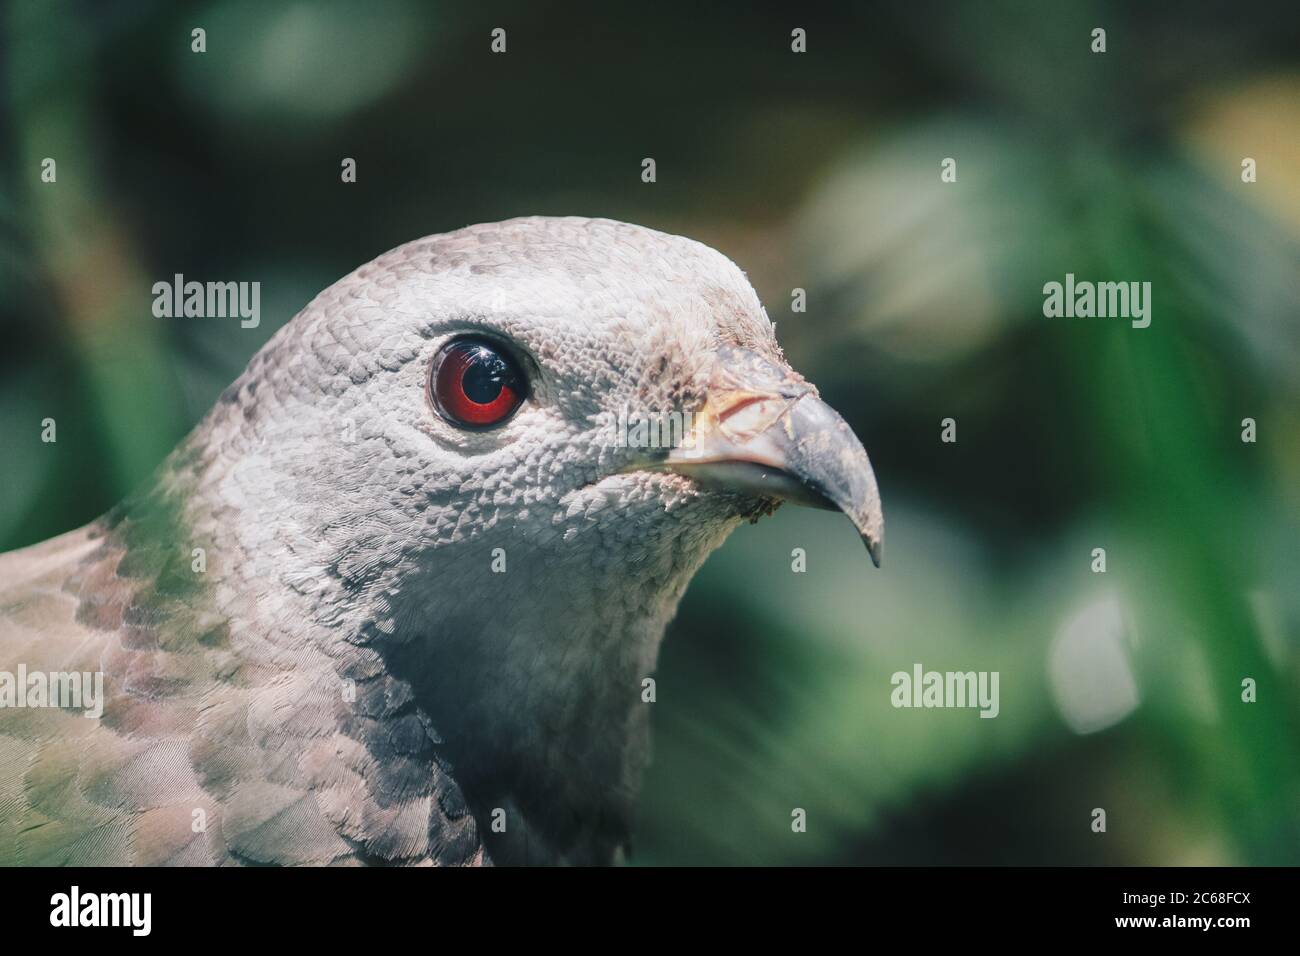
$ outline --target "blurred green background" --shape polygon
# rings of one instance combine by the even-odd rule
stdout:
[[[633,863],[1300,864],[1300,520],[1300,15],[1295,4],[933,3],[843,4],[816,13],[790,5],[341,2],[16,2],[2,13],[3,127],[0,233],[0,551],[31,543],[91,520],[144,478],[268,337],[324,286],[390,247],[425,234],[526,214],[609,216],[695,237],[733,257],[759,289],[788,355],[864,438],[881,481],[889,532],[884,570],[874,573],[847,521],[791,508],[735,534],[697,577],[668,636],[658,677],[655,762],[645,783]],[[928,669],[1000,671],[1001,714],[891,708],[890,675],[919,661]],[[151,284],[173,276],[262,282],[262,324],[153,318]],[[1042,317],[1042,286],[1070,272],[1082,279],[1152,282],[1153,323]],[[357,159],[358,183],[340,184],[341,158]],[[808,54],[790,52],[791,28],[807,29]],[[489,32],[507,29],[507,54],[489,53]],[[44,417],[58,420],[58,444],[39,442]],[[39,181],[42,158],[57,159],[57,185]],[[1090,30],[1107,29],[1107,53],[1090,53]],[[942,158],[957,159],[958,182],[940,183]],[[641,158],[656,158],[658,182],[641,183]],[[957,420],[957,443],[940,443],[940,420]],[[207,53],[190,52],[191,28],[207,30]],[[807,550],[808,573],[791,573],[793,547]],[[808,811],[807,833],[790,831],[793,807]],[[1258,182],[1241,182],[1242,158],[1257,160]],[[794,287],[807,289],[807,313],[791,313]],[[1241,702],[1242,678],[1258,682],[1258,702]],[[1095,807],[1107,809],[1107,833],[1091,832]],[[1258,442],[1240,440],[1245,417],[1257,421]],[[1091,572],[1096,547],[1107,549],[1107,573]]]

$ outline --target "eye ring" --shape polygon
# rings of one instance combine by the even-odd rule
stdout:
[[[487,430],[505,424],[528,396],[528,379],[508,349],[494,339],[479,335],[466,335],[452,340],[439,351],[431,365],[427,388],[432,405],[445,420],[460,429],[475,431]]]

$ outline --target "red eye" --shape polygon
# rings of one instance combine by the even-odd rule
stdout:
[[[526,394],[526,381],[516,365],[500,347],[483,338],[466,338],[454,341],[440,352],[431,370],[431,390],[436,405],[441,414],[453,424],[464,428],[479,429],[494,426],[506,420],[519,406]]]

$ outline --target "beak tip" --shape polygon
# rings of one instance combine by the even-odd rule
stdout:
[[[883,540],[879,538],[873,539],[864,534],[863,539],[873,563],[876,568],[880,568],[883,554]]]

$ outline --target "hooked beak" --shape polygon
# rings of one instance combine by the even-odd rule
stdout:
[[[661,466],[711,487],[840,511],[852,520],[878,568],[883,546],[883,517],[876,480],[864,447],[844,420],[818,397],[816,390],[796,373],[749,350],[724,345],[709,385],[706,401],[681,447],[674,448]]]

